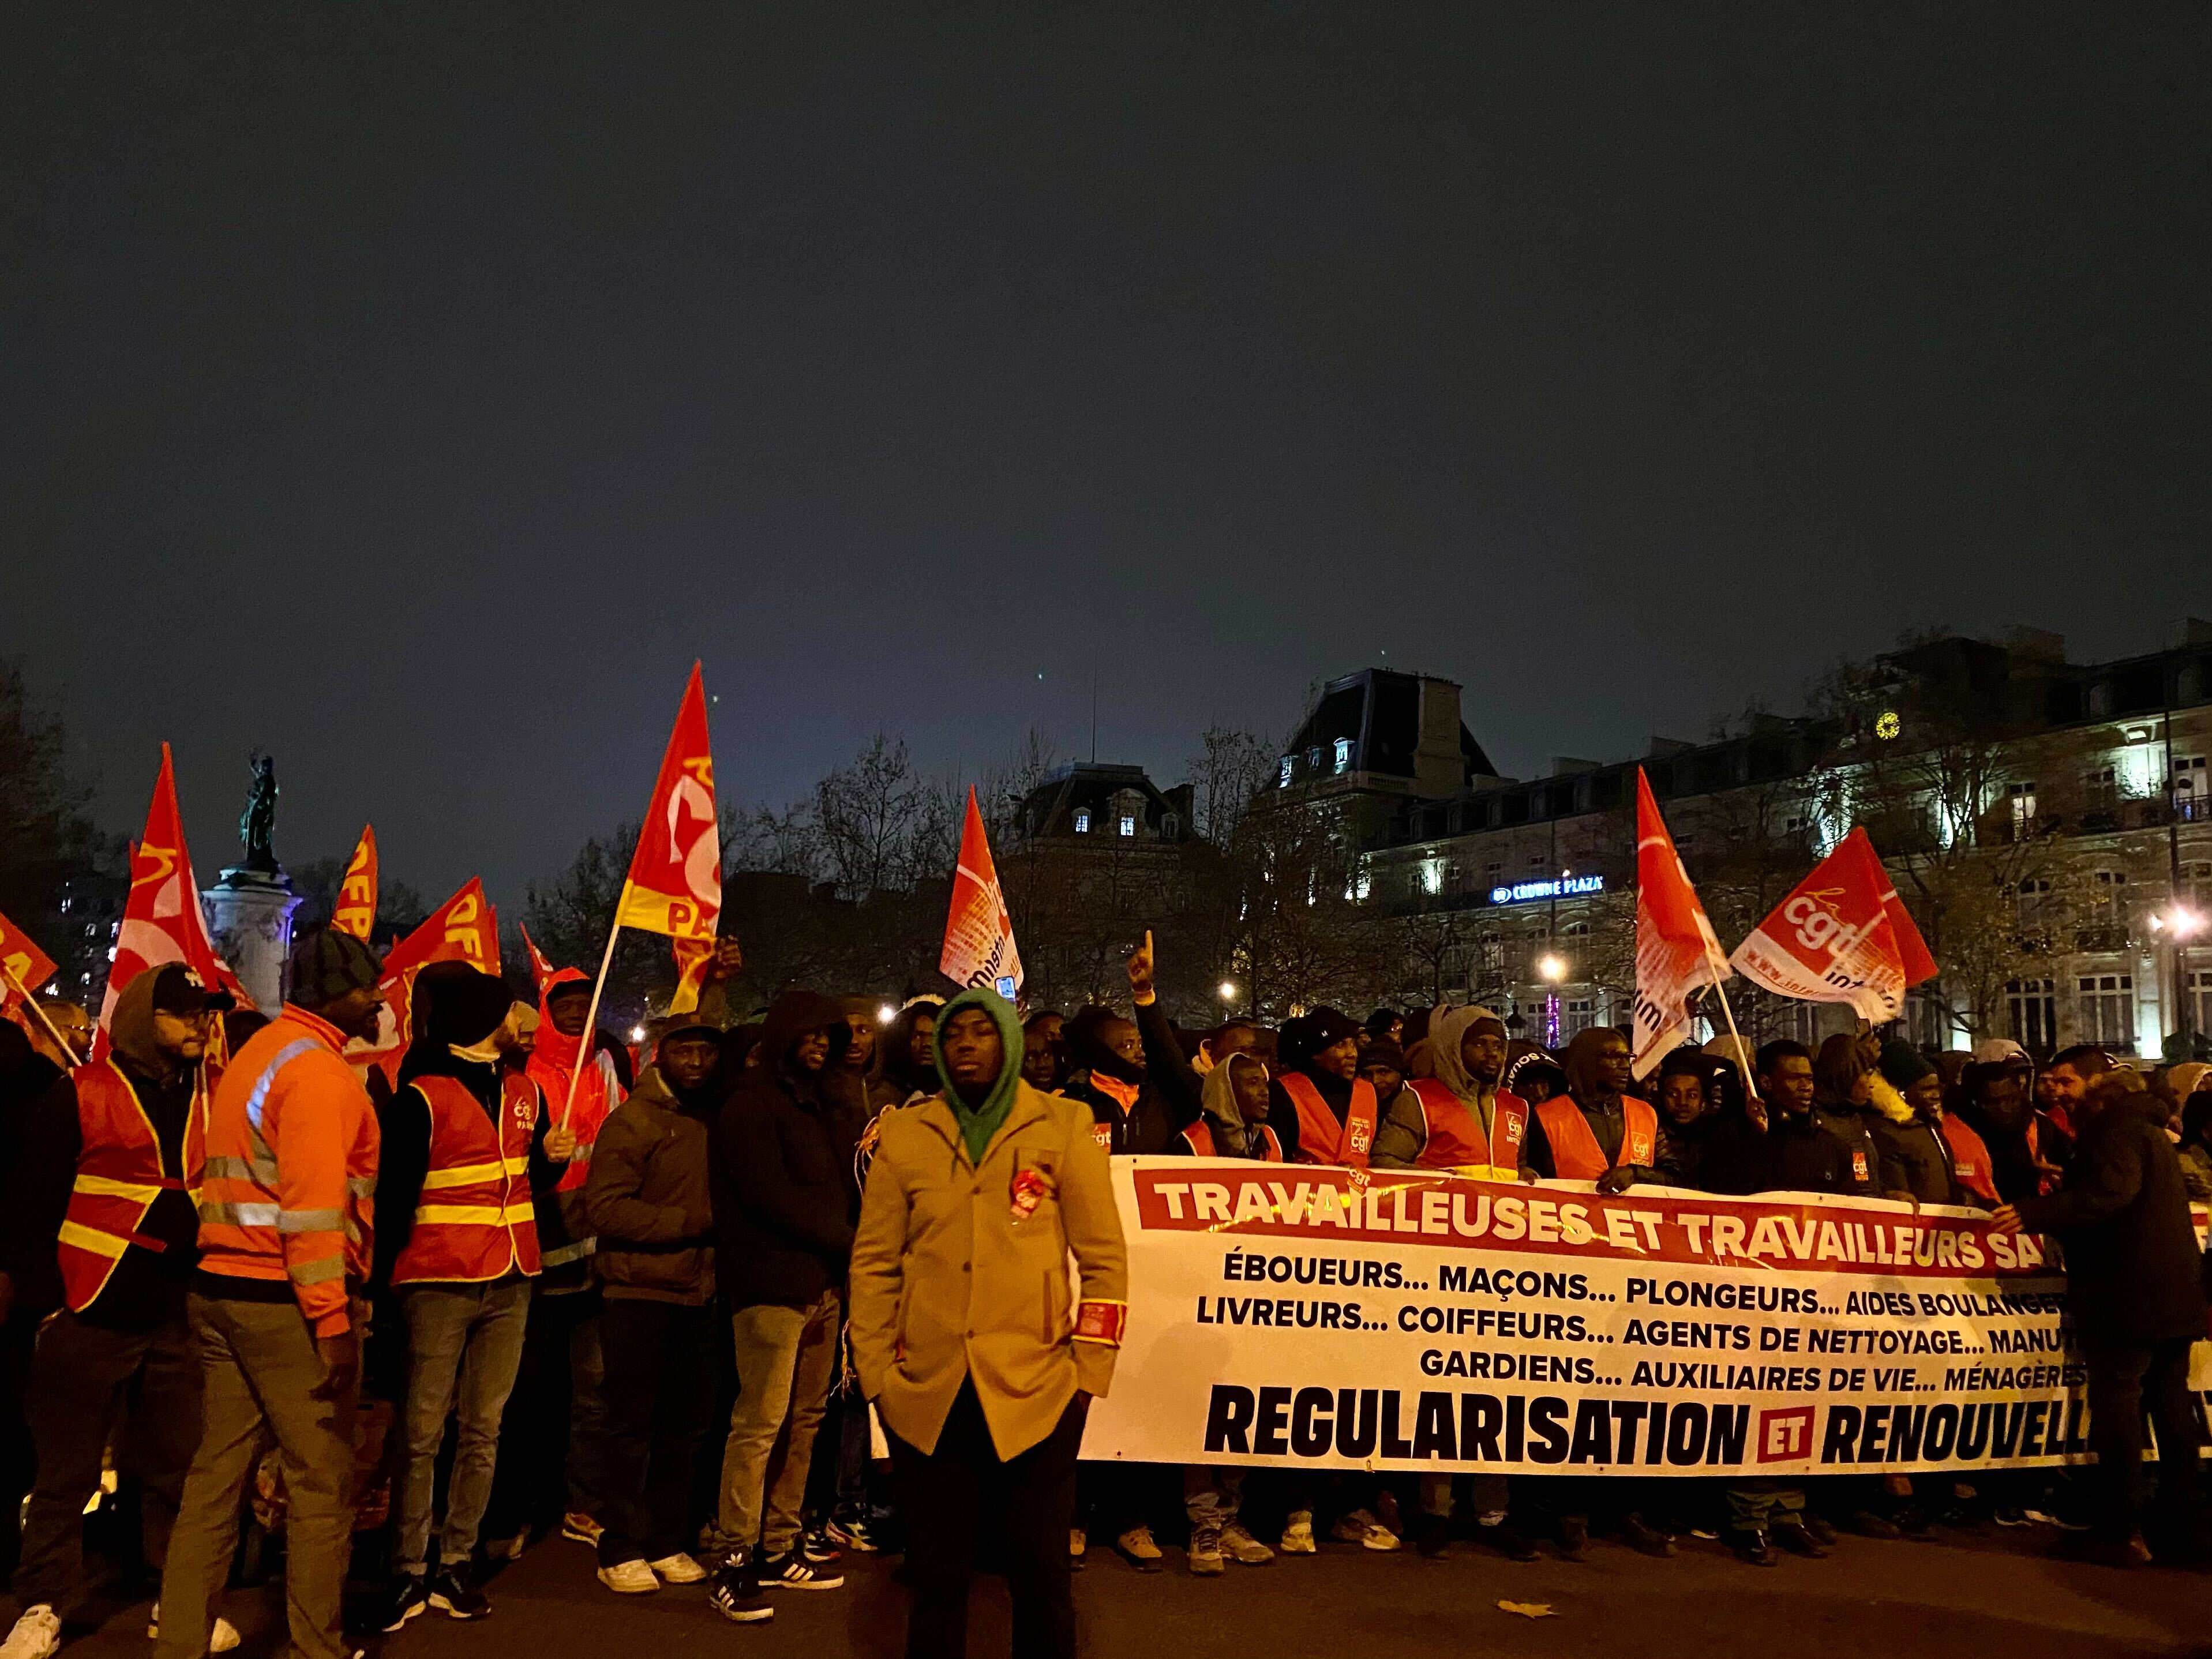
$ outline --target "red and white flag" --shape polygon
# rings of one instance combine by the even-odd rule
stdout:
[[[954,879],[939,971],[962,986],[990,988],[1009,1001],[1017,1000],[1024,978],[1012,925],[974,790],[971,787]]]
[[[1690,1037],[1689,998],[1704,986],[1718,984],[1732,973],[1687,875],[1641,767],[1638,770],[1638,886],[1636,926],[1636,988],[1632,1073],[1639,1080],[1655,1069],[1665,1054]]]
[[[19,928],[0,915],[0,1015],[23,1023],[26,1002],[52,976],[57,964]]]
[[[333,908],[330,927],[367,943],[372,935],[379,902],[379,858],[373,825],[366,825],[345,871]]]
[[[695,661],[664,757],[619,902],[616,925],[670,935],[680,979],[669,1012],[687,1012],[695,1008],[707,963],[711,959],[721,902],[720,852],[711,751],[701,668]]]
[[[380,984],[386,997],[376,1039],[349,1042],[344,1054],[349,1062],[362,1068],[404,1048],[410,1038],[411,988],[416,974],[434,962],[462,960],[494,976],[501,973],[496,912],[484,894],[479,878],[472,878],[393,947],[384,958]]]
[[[1907,988],[1935,975],[1938,969],[1863,827],[1856,827],[1740,945],[1730,960],[1735,968],[1765,989],[1796,1000],[1849,1004],[1863,1019],[1881,1024],[1900,1017]]]
[[[143,836],[131,847],[130,888],[109,972],[95,1046],[95,1059],[106,1052],[107,1029],[119,994],[140,972],[174,962],[185,963],[207,986],[228,989],[243,1008],[254,1006],[238,979],[214,952],[181,825],[169,745],[163,744],[161,767]]]

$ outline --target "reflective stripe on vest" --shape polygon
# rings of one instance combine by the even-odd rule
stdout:
[[[1580,1108],[1570,1096],[1559,1095],[1539,1104],[1534,1109],[1552,1151],[1555,1177],[1565,1180],[1596,1180],[1608,1167],[1601,1147]],[[1613,1167],[1650,1166],[1654,1163],[1657,1134],[1656,1114],[1651,1105],[1633,1097],[1621,1097],[1625,1133]]]
[[[1378,1102],[1373,1087],[1363,1079],[1354,1084],[1346,1117],[1340,1124],[1312,1080],[1297,1072],[1286,1072],[1279,1079],[1298,1113],[1299,1162],[1365,1170],[1369,1165],[1378,1114]]]
[[[1204,1159],[1226,1155],[1218,1153],[1210,1123],[1200,1118],[1180,1132],[1194,1156]],[[1280,1139],[1270,1126],[1261,1124],[1254,1126],[1261,1140],[1261,1151],[1256,1161],[1279,1163],[1285,1162]]]
[[[429,1164],[410,1234],[392,1271],[392,1283],[485,1282],[516,1271],[533,1276],[542,1270],[534,1206],[528,1180],[529,1155],[542,1097],[535,1081],[510,1073],[503,1076],[495,1119],[459,1079],[440,1076],[416,1078],[410,1086],[426,1102],[430,1117]]]
[[[67,1307],[82,1313],[99,1297],[131,1243],[160,1252],[165,1244],[138,1231],[145,1218],[163,1191],[184,1191],[198,1204],[204,1168],[209,1094],[204,1066],[196,1068],[181,1146],[183,1169],[173,1176],[163,1166],[160,1139],[132,1085],[110,1057],[74,1068],[70,1073],[80,1125],[81,1150],[64,1218],[57,1233],[57,1257]]]
[[[1422,1104],[1428,1133],[1416,1167],[1450,1170],[1478,1179],[1510,1180],[1516,1179],[1529,1109],[1522,1098],[1503,1089],[1494,1091],[1489,1139],[1486,1144],[1478,1112],[1438,1079],[1415,1079],[1411,1085]]]

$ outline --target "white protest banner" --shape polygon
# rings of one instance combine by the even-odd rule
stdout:
[[[1151,1462],[1534,1474],[1742,1476],[1984,1470],[2081,1461],[2087,1455],[2084,1370],[2061,1329],[2065,1287],[2035,1238],[1997,1236],[1977,1212],[1796,1194],[1735,1200],[1645,1187],[1601,1198],[1585,1183],[1491,1184],[1438,1174],[1145,1157],[1113,1160],[1130,1263],[1130,1318],[1110,1393],[1091,1407],[1083,1455]],[[2207,1345],[2199,1346],[2195,1387],[2212,1385]]]

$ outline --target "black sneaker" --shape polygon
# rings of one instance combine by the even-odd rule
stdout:
[[[763,1595],[751,1550],[739,1546],[723,1557],[709,1576],[709,1600],[714,1609],[727,1620],[742,1624],[772,1620],[775,1610]]]
[[[441,1569],[429,1587],[428,1604],[457,1620],[472,1620],[484,1617],[490,1610],[489,1601],[477,1586],[475,1568],[469,1563],[462,1562]]]
[[[422,1613],[428,1602],[425,1575],[401,1573],[394,1576],[380,1612],[379,1628],[387,1633],[401,1631],[406,1622]]]
[[[841,1587],[844,1582],[842,1574],[833,1566],[821,1566],[806,1559],[800,1547],[761,1559],[758,1575],[763,1588],[822,1590]]]
[[[798,1548],[805,1560],[817,1566],[834,1563],[841,1559],[841,1551],[824,1524],[818,1523],[804,1529]]]
[[[1778,1558],[1771,1545],[1768,1533],[1764,1529],[1739,1529],[1731,1534],[1731,1546],[1738,1558],[1747,1565],[1758,1567],[1771,1568],[1778,1565]]]

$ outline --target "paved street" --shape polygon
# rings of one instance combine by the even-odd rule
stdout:
[[[1547,1559],[1523,1568],[1470,1553],[1440,1564],[1326,1545],[1319,1557],[1194,1581],[1170,1551],[1170,1571],[1141,1578],[1100,1548],[1076,1586],[1089,1659],[1152,1659],[1232,1652],[1247,1659],[1360,1655],[1413,1659],[1481,1654],[1706,1656],[1721,1649],[1804,1659],[1959,1659],[1959,1656],[2212,1656],[2212,1576],[2055,1565],[2028,1553],[2053,1535],[2039,1531],[1951,1545],[1842,1541],[1832,1560],[1754,1571],[1711,1545],[1689,1540],[1679,1560],[1657,1563],[1601,1543],[1582,1565]],[[720,1621],[697,1588],[621,1600],[597,1584],[586,1548],[556,1538],[541,1543],[493,1583],[494,1615],[478,1626],[428,1613],[380,1645],[390,1659],[626,1659],[745,1651],[775,1659],[898,1654],[903,1598],[880,1559],[854,1569],[841,1591],[781,1594],[773,1625],[741,1628]],[[233,1595],[230,1614],[247,1632],[243,1659],[264,1659],[282,1650],[279,1588]],[[67,1650],[71,1659],[145,1659],[142,1609]],[[1007,1651],[1006,1602],[995,1579],[980,1587],[973,1651],[996,1659]],[[1498,1610],[1498,1599],[1550,1602],[1559,1617],[1534,1623]]]

